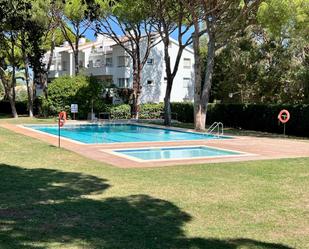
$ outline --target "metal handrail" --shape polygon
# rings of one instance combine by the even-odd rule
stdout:
[[[208,129],[207,132],[212,131],[210,130],[214,130],[212,129],[218,125],[218,122],[214,122]]]
[[[222,122],[215,122],[208,128],[207,132],[208,134],[212,134],[216,131],[217,136],[220,136],[224,134],[224,127]]]

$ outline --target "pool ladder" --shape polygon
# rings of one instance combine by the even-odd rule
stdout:
[[[224,134],[224,127],[222,122],[215,122],[208,128],[207,133],[210,134],[216,134],[218,137]]]

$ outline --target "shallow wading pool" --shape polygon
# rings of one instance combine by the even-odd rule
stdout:
[[[134,160],[141,161],[146,161],[167,160],[188,159],[209,158],[235,156],[244,155],[244,153],[236,151],[226,150],[211,147],[207,146],[188,146],[184,147],[183,146],[179,147],[168,147],[154,148],[126,149],[113,150],[112,153],[119,156]]]

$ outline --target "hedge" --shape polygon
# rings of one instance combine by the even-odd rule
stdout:
[[[208,104],[207,123],[209,125],[216,121],[220,121],[227,127],[240,128],[250,130],[262,131],[276,133],[283,133],[283,125],[279,123],[277,117],[280,110],[287,109],[291,115],[290,121],[286,125],[286,132],[290,135],[304,136],[309,137],[309,105],[257,105],[251,104],[247,105],[241,104]],[[172,112],[175,113],[178,121],[189,123],[193,123],[194,119],[193,107],[193,103],[172,103],[171,106]],[[130,119],[130,106],[126,104],[117,105],[101,104],[96,112],[110,112],[112,119]],[[163,103],[157,104],[145,104],[141,106],[140,115],[140,119],[156,119],[161,118],[164,109]],[[9,102],[5,101],[0,101],[0,113],[10,114],[11,110]],[[19,114],[27,114],[27,102],[17,102],[16,107]]]
[[[12,113],[11,108],[9,101],[0,101],[0,113],[5,114],[10,114]],[[16,102],[16,107],[18,114],[28,114],[27,106],[27,102]]]
[[[277,117],[281,109],[287,109],[291,115],[291,119],[286,125],[286,131],[288,135],[309,136],[309,105],[260,105],[226,104],[215,104],[208,107],[207,123],[210,124],[215,121],[221,121],[225,126],[230,127],[252,130],[279,133],[283,133],[283,125],[278,122]]]
[[[290,121],[286,124],[286,132],[290,135],[305,136],[309,137],[309,105],[256,105],[252,104],[248,105],[240,104],[211,104],[208,106],[207,123],[209,125],[216,121],[221,122],[227,127],[240,128],[244,129],[277,133],[283,133],[283,125],[279,123],[277,117],[281,109],[285,109],[289,110],[291,117]],[[193,107],[193,103],[172,103],[171,108],[173,113],[176,113],[178,121],[189,123],[193,123],[194,119]],[[142,119],[155,119],[160,118],[163,111],[163,103],[158,104],[146,104],[141,106],[140,117]],[[124,105],[105,106],[105,111],[110,112],[113,119],[126,119],[130,118],[130,109],[129,105],[122,104]]]
[[[131,116],[131,110],[130,105],[126,104],[113,105],[109,104],[104,104],[106,105],[102,105],[99,111],[100,112],[109,112],[111,116],[112,119],[129,119]],[[163,103],[159,103],[161,104],[147,104],[141,105],[140,114],[139,118],[142,119],[157,119],[161,118],[163,110]]]
[[[276,133],[283,133],[283,125],[278,122],[277,117],[281,109],[287,109],[291,115],[291,119],[286,125],[286,134],[309,137],[309,105],[261,105],[251,104],[247,105],[243,104],[209,104],[207,115],[207,124],[209,125],[216,121],[221,122],[227,127],[240,128],[250,130],[262,131]],[[176,112],[178,115],[178,120],[182,122],[193,123],[194,121],[194,109],[192,103],[172,103],[172,112]]]

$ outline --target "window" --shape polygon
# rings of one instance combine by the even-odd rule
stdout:
[[[94,65],[92,66],[96,67],[100,67],[101,65],[101,59],[97,59],[94,61]]]
[[[62,64],[62,70],[65,71],[67,70],[67,66],[65,65],[67,65],[66,61],[63,61]]]
[[[129,78],[118,78],[118,87],[123,88],[129,87],[128,86]]]
[[[147,85],[153,85],[153,80],[147,80]]]
[[[191,79],[189,78],[183,78],[183,87],[185,88],[189,88],[191,84]]]
[[[149,65],[153,65],[154,63],[154,59],[150,58],[147,59],[147,64]]]
[[[184,68],[189,69],[191,68],[191,59],[189,58],[184,58]]]
[[[106,66],[112,66],[113,62],[112,61],[112,57],[108,57],[107,59],[106,57]]]
[[[129,57],[127,56],[118,56],[118,67],[128,67],[129,65]]]

